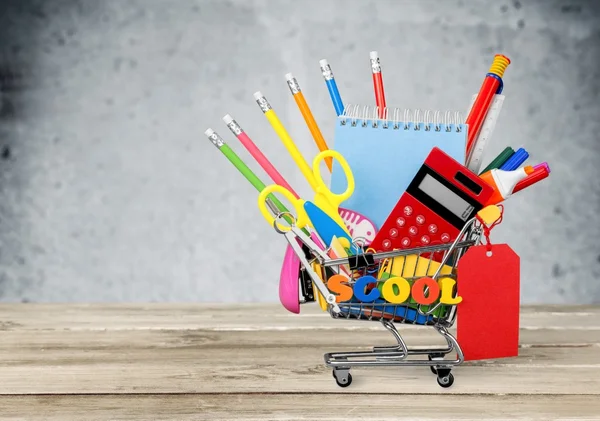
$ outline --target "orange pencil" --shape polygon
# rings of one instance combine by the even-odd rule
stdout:
[[[318,147],[321,152],[329,149],[327,144],[315,120],[296,79],[291,73],[285,75],[290,90],[303,117]],[[326,164],[330,172],[332,171],[332,158],[325,158]]]

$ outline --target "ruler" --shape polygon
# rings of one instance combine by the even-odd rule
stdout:
[[[471,155],[467,158],[466,165],[470,170],[477,174],[478,174],[482,164],[483,153],[492,135],[505,98],[504,95],[495,94],[482,126],[479,134],[475,141],[475,144],[472,150]],[[477,97],[476,93],[472,98],[470,106],[467,115],[468,115]]]

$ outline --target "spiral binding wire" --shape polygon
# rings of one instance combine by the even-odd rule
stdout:
[[[441,111],[424,110],[416,109],[408,109],[385,107],[382,120],[378,118],[379,107],[374,106],[351,104],[347,104],[339,118],[341,125],[349,124],[354,127],[360,124],[361,127],[365,127],[370,126],[376,129],[380,124],[383,129],[404,130],[444,131],[448,132],[455,131],[460,133],[463,129],[462,125],[464,121],[459,111],[447,111],[443,112],[443,117]]]

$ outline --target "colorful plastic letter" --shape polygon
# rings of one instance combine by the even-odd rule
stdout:
[[[433,278],[428,277],[424,277],[419,279],[413,284],[412,289],[412,297],[418,304],[425,305],[429,305],[435,302],[439,298],[440,289],[437,283]],[[427,286],[428,290],[428,295],[426,298],[424,290]]]
[[[453,292],[456,282],[454,279],[447,277],[439,279],[438,284],[441,292],[440,297],[440,302],[443,304],[453,305],[458,304],[462,301],[462,297],[459,296],[453,297]]]
[[[349,301],[353,295],[353,289],[349,286],[343,284],[348,282],[348,278],[343,276],[344,275],[336,274],[331,276],[327,282],[328,289],[336,295],[336,302],[340,303],[341,302]]]
[[[407,301],[410,295],[411,290],[410,285],[407,280],[401,277],[392,277],[385,281],[381,289],[381,293],[383,297],[387,302],[395,304],[399,304]]]
[[[379,298],[380,298],[380,293],[378,288],[374,288],[366,295],[365,290],[368,284],[377,284],[377,279],[372,276],[366,275],[368,276],[363,276],[356,280],[354,287],[354,295],[358,301],[367,303],[372,302]]]

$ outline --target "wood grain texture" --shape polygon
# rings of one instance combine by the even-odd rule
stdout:
[[[4,410],[0,420],[52,421],[79,420],[91,421],[110,420],[162,420],[166,421],[217,420],[271,420],[344,421],[356,419],[373,421],[420,420],[444,421],[453,420],[549,420],[553,419],[572,420],[597,420],[597,411],[590,403],[590,397],[583,395],[555,395],[539,396],[517,395],[492,396],[486,395],[448,396],[392,395],[332,394],[280,394],[162,395],[120,395],[98,396],[75,395],[65,396],[11,396],[4,399]]]
[[[455,383],[450,389],[441,389],[427,367],[352,368],[354,381],[349,388],[339,388],[322,360],[325,352],[361,349],[393,343],[393,338],[376,322],[334,320],[314,306],[303,306],[301,315],[291,315],[276,305],[183,305],[163,304],[141,305],[0,305],[0,419],[96,420],[103,419],[313,419],[316,410],[320,419],[556,419],[600,419],[600,307],[523,307],[521,315],[520,354],[517,358],[470,362],[454,369]],[[444,344],[431,328],[398,326],[409,346],[427,346]]]

